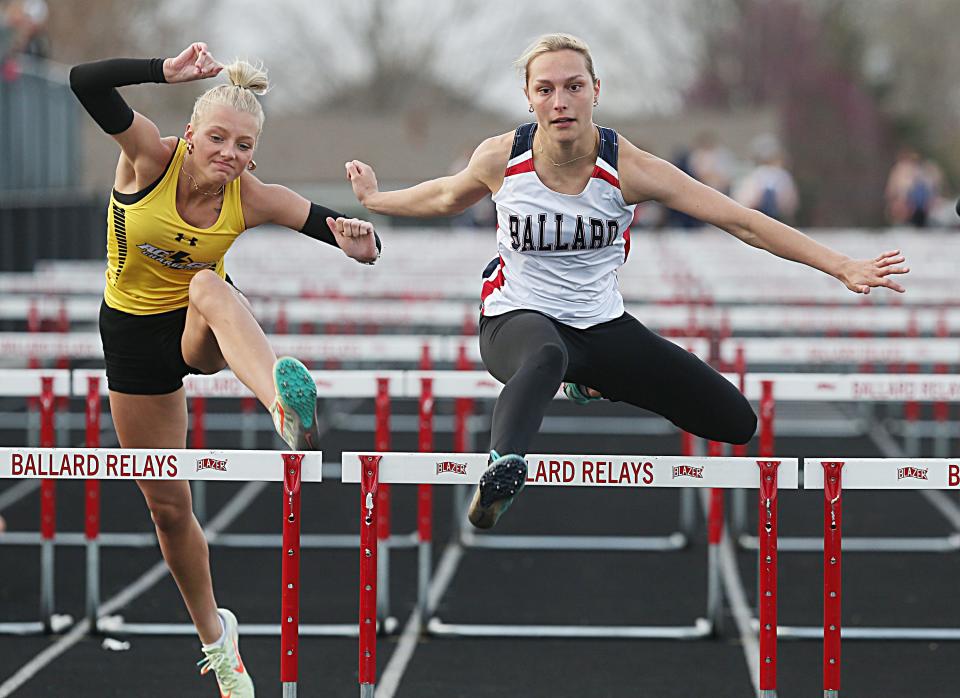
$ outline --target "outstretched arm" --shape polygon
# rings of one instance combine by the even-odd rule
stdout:
[[[347,256],[363,263],[372,264],[378,259],[381,243],[371,223],[360,219],[346,217],[342,214],[309,201],[295,192],[281,185],[265,184],[249,173],[244,173],[241,178],[241,198],[246,227],[250,228],[266,223],[276,224],[301,232],[307,236],[341,249]]]
[[[146,117],[133,111],[120,95],[116,88],[128,85],[151,82],[158,83],[176,83],[202,79],[214,76],[224,67],[214,59],[204,43],[194,43],[174,58],[134,59],[118,58],[77,65],[70,70],[70,86],[80,102],[101,128],[118,142],[126,159],[136,172],[165,167],[170,156],[170,148],[163,141],[155,124]]]
[[[431,217],[457,215],[499,188],[509,155],[509,140],[504,141],[504,135],[485,140],[474,152],[467,166],[457,174],[430,180],[409,188],[388,192],[380,192],[375,173],[369,165],[356,160],[345,163],[346,172],[358,201],[370,211],[389,215],[419,217]]]
[[[670,208],[680,211],[724,230],[750,245],[789,260],[799,262],[835,277],[854,292],[868,294],[873,287],[885,287],[902,293],[904,289],[890,275],[907,273],[910,268],[897,266],[905,260],[898,250],[886,252],[873,259],[861,260],[853,259],[814,240],[795,229],[754,210],[747,208],[687,175],[671,164],[621,140],[619,172],[623,194],[627,203],[655,200]]]

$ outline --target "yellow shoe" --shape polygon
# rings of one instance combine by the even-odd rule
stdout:
[[[218,614],[224,623],[225,637],[223,643],[218,645],[205,645],[201,647],[205,657],[199,663],[201,676],[213,670],[217,680],[221,698],[255,698],[253,680],[246,670],[239,653],[238,642],[238,623],[233,613],[226,609],[218,609]]]

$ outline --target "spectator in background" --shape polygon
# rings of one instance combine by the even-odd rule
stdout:
[[[754,139],[751,144],[751,154],[755,164],[735,188],[733,198],[746,207],[757,210],[772,218],[786,222],[793,222],[798,206],[798,196],[793,177],[784,167],[782,150],[776,137],[771,134],[762,134]]]
[[[29,55],[45,58],[49,55],[49,42],[46,30],[49,12],[45,0],[0,0],[0,77],[7,82],[16,80],[19,75],[18,56]]]
[[[710,187],[724,194],[729,194],[735,165],[735,161],[729,150],[720,144],[719,140],[713,132],[702,132],[696,137],[694,147],[690,153],[688,165],[690,174],[696,179]]]
[[[49,39],[47,33],[47,22],[49,15],[49,10],[45,0],[10,0],[3,5],[3,24],[7,27],[9,34],[9,42],[6,47],[6,56],[11,57],[17,54],[22,54],[45,58],[49,57]]]
[[[942,172],[937,164],[929,160],[924,160],[914,148],[902,147],[888,177],[885,194],[887,218],[890,225],[908,225],[916,227],[925,227],[928,223],[932,209],[939,198],[943,179]]]

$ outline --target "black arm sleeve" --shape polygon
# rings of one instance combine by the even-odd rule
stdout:
[[[330,217],[335,219],[348,217],[343,214],[312,202],[310,210],[306,221],[300,231],[309,237],[339,248],[336,239],[326,223],[326,218]],[[374,232],[378,256],[382,248],[382,244],[378,235]]]
[[[71,88],[85,109],[105,132],[112,135],[120,134],[131,126],[134,116],[133,111],[120,95],[116,88],[122,86],[149,82],[164,83],[163,64],[164,58],[152,59],[112,59],[77,65],[70,70],[70,82]]]

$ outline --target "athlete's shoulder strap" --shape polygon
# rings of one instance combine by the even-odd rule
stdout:
[[[515,132],[515,136],[510,156],[510,161],[518,156],[532,149],[532,140],[536,127],[536,123],[526,123],[519,126]]]
[[[612,129],[598,126],[600,134],[600,139],[599,158],[608,164],[615,171],[617,170],[618,156],[618,134]]]

